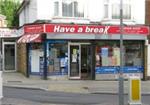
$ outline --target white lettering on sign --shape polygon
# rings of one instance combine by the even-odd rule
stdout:
[[[75,32],[75,28],[73,27],[67,27],[55,26],[54,28],[54,32]]]
[[[89,33],[93,33],[106,34],[108,33],[109,26],[107,26],[103,28],[95,28],[93,27],[91,28],[87,26],[85,30],[85,32]]]
[[[63,26],[54,26],[54,32],[67,33],[73,33],[77,32],[82,33],[91,33],[104,34],[108,34],[108,29],[109,31],[110,26],[100,27],[96,27],[86,26],[84,30],[84,27],[77,27]]]
[[[83,32],[83,28],[81,26],[80,29],[79,27],[77,32],[82,33]]]

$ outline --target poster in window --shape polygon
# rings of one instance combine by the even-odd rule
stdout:
[[[102,66],[108,66],[109,64],[108,60],[109,62],[109,58],[105,56],[103,57],[102,58]]]
[[[114,49],[113,47],[113,54],[115,58],[116,62],[116,66],[120,66],[120,48],[115,47]]]
[[[72,54],[72,61],[73,63],[77,62],[77,54]]]
[[[73,49],[73,54],[76,55],[77,53],[77,49]]]
[[[66,62],[65,58],[61,58],[60,61],[60,65],[61,67],[65,67],[66,66]]]
[[[101,56],[104,57],[108,57],[108,48],[107,47],[103,47],[102,49],[101,47]]]

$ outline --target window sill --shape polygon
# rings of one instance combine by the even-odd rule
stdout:
[[[80,23],[78,24],[82,23],[80,24],[86,24],[90,23],[90,20],[86,18],[82,17],[52,17],[52,22],[56,23],[54,22],[59,23]]]

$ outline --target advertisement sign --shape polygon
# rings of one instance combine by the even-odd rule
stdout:
[[[126,66],[123,68],[123,72],[126,73],[142,73],[144,71],[144,67],[142,66]]]
[[[42,39],[40,34],[27,34],[25,35],[24,35],[18,39],[17,43],[25,43],[38,42],[42,42]]]
[[[2,28],[0,28],[0,36],[1,38],[6,37],[18,37],[18,33],[16,29]]]
[[[38,24],[36,25],[30,25],[24,26],[24,32],[27,33],[45,33],[43,32],[48,33],[74,33],[79,34],[77,33],[82,34],[106,34],[110,35],[115,34],[120,34],[120,26],[110,26],[94,25],[79,25],[75,24],[77,25],[65,24]],[[123,31],[123,34],[133,34],[144,35],[148,35],[149,33],[149,27],[145,26],[125,26]]]
[[[95,72],[96,70],[96,74],[113,74],[118,73],[117,68],[118,67],[96,67],[95,70],[96,68]]]
[[[120,68],[117,66],[111,66],[113,67],[109,66],[111,67],[102,66],[101,67],[97,67],[95,68],[96,74],[110,74],[119,73]],[[142,73],[144,71],[144,67],[142,66],[127,66],[123,67],[123,72],[126,73]]]
[[[82,33],[86,34],[84,33],[91,34],[120,34],[120,26],[108,26],[92,25],[67,25],[59,24],[61,25],[57,24],[46,24],[45,27],[46,31],[45,29],[45,32],[52,33]],[[122,29],[124,29],[123,32],[123,34],[134,34],[147,35],[149,32],[149,28],[145,26],[126,26]]]
[[[108,57],[108,48],[107,47],[103,47],[102,49],[101,47],[101,56],[104,57]]]
[[[32,33],[43,33],[44,31],[44,24],[37,24],[35,25],[30,25],[24,26],[24,32],[25,34]]]

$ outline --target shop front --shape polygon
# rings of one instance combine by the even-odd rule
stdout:
[[[120,44],[119,40],[107,40],[109,41],[105,41],[97,42],[96,47],[96,71],[97,77],[95,78],[103,79],[107,79],[109,76],[109,79],[116,79],[118,78],[118,74],[120,69],[120,53],[123,53],[123,68],[124,78],[128,78],[130,76],[138,76],[142,78],[143,78],[144,68],[144,57],[145,41],[139,40],[124,40],[123,48],[123,52],[120,52]]]
[[[94,58],[92,57],[94,53],[92,53],[92,49],[90,41],[82,42],[77,42],[79,41],[73,42],[75,41],[67,41],[59,40],[51,41],[53,40],[49,41],[48,42],[48,74],[50,75],[54,74],[55,75],[68,75],[66,76],[70,79],[92,79],[92,73],[95,73],[94,68],[92,68],[92,63],[95,61],[91,60]]]
[[[119,26],[110,26],[88,25],[81,25],[59,24],[42,24],[38,25],[28,25],[24,27],[25,34],[17,41],[20,43],[27,43],[27,72],[30,75],[38,75],[44,78],[44,79],[48,78],[52,78],[79,79],[97,79],[95,80],[104,79],[117,79],[119,71],[120,63],[120,53],[123,53],[124,57],[123,65],[124,76],[127,77],[133,75],[137,75],[143,78],[145,69],[144,66],[144,60],[145,40],[147,39],[148,31],[148,27],[144,26],[126,26],[124,29],[124,36],[123,34],[124,42],[124,48],[123,52],[120,52],[120,43],[119,41],[120,37]],[[33,37],[34,34],[37,34],[42,37]],[[30,33],[30,37],[26,36]]]
[[[17,51],[16,46],[16,41],[18,37],[18,34],[16,29],[2,28],[0,28],[0,56],[1,54],[0,58],[1,56],[0,61],[1,59],[0,63],[1,62],[0,66],[1,64],[1,69],[6,72],[10,72],[18,70],[16,69],[17,67],[16,68],[17,62],[16,64],[17,58],[16,60],[17,56],[16,58]]]

